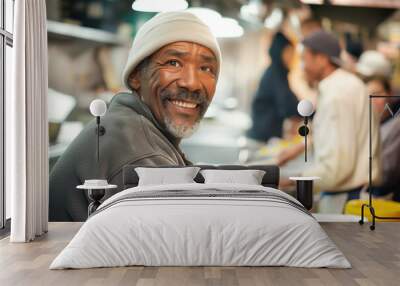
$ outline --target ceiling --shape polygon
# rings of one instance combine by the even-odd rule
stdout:
[[[314,4],[310,5],[313,15],[319,18],[328,18],[335,21],[339,21],[364,26],[373,29],[379,24],[392,15],[396,10],[396,5],[400,7],[400,1],[388,0],[375,1],[367,0],[294,0],[187,0],[191,6],[198,6],[212,8],[220,12],[223,16],[237,18],[239,14],[241,6],[247,4],[251,1],[262,2],[267,8],[267,15],[273,9],[271,8],[277,6],[284,9],[297,8],[305,4],[302,2],[320,2],[324,4],[318,5]],[[371,5],[378,2],[385,4],[385,8],[380,5]],[[344,5],[332,5],[335,1]],[[364,2],[366,7],[362,7]],[[391,5],[391,9],[387,7]]]

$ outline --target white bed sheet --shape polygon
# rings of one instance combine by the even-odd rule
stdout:
[[[230,184],[193,184],[187,184],[156,186],[145,186],[128,189],[111,197],[100,206],[101,211],[88,219],[72,240],[51,264],[50,269],[108,267],[135,265],[158,266],[275,266],[312,267],[351,268],[348,261],[312,216],[290,205],[256,198],[199,198],[195,197],[169,198],[155,198],[135,200],[125,200],[115,203],[120,198],[137,192],[178,190],[203,191],[208,189],[221,191],[244,190],[261,190],[270,194],[277,194],[298,203],[294,198],[278,190],[261,186]]]

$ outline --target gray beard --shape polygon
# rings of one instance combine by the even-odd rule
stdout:
[[[164,120],[164,123],[167,130],[170,134],[176,138],[182,139],[183,138],[187,138],[191,136],[199,127],[200,123],[200,120],[196,121],[194,125],[190,126],[186,126],[178,125],[174,124],[170,119],[166,117]]]

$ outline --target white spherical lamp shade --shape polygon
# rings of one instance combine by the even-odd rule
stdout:
[[[96,99],[92,101],[90,105],[90,111],[92,115],[97,117],[100,116],[104,116],[105,112],[106,114],[107,107],[106,103],[102,100],[100,99]]]
[[[299,102],[297,108],[299,114],[304,117],[308,117],[312,115],[314,111],[314,108],[312,102],[308,100],[304,99]]]

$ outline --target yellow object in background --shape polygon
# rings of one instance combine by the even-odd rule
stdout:
[[[379,199],[374,199],[372,204],[375,210],[375,215],[382,217],[400,217],[400,203],[394,201]],[[345,206],[345,214],[348,214],[361,216],[361,208],[362,204],[368,204],[368,201],[364,200],[350,200]],[[370,212],[369,208],[365,207],[364,210],[364,216],[368,218],[369,221],[372,221],[372,216]],[[376,221],[387,221],[385,222],[393,221],[400,221],[400,219],[392,220],[388,220],[376,219]]]
[[[299,135],[295,135],[292,139],[288,140],[284,139],[280,139],[274,140],[274,142],[268,144],[268,145],[261,147],[258,151],[258,155],[265,157],[272,156],[276,156],[283,150],[291,147],[300,143],[305,139]]]

